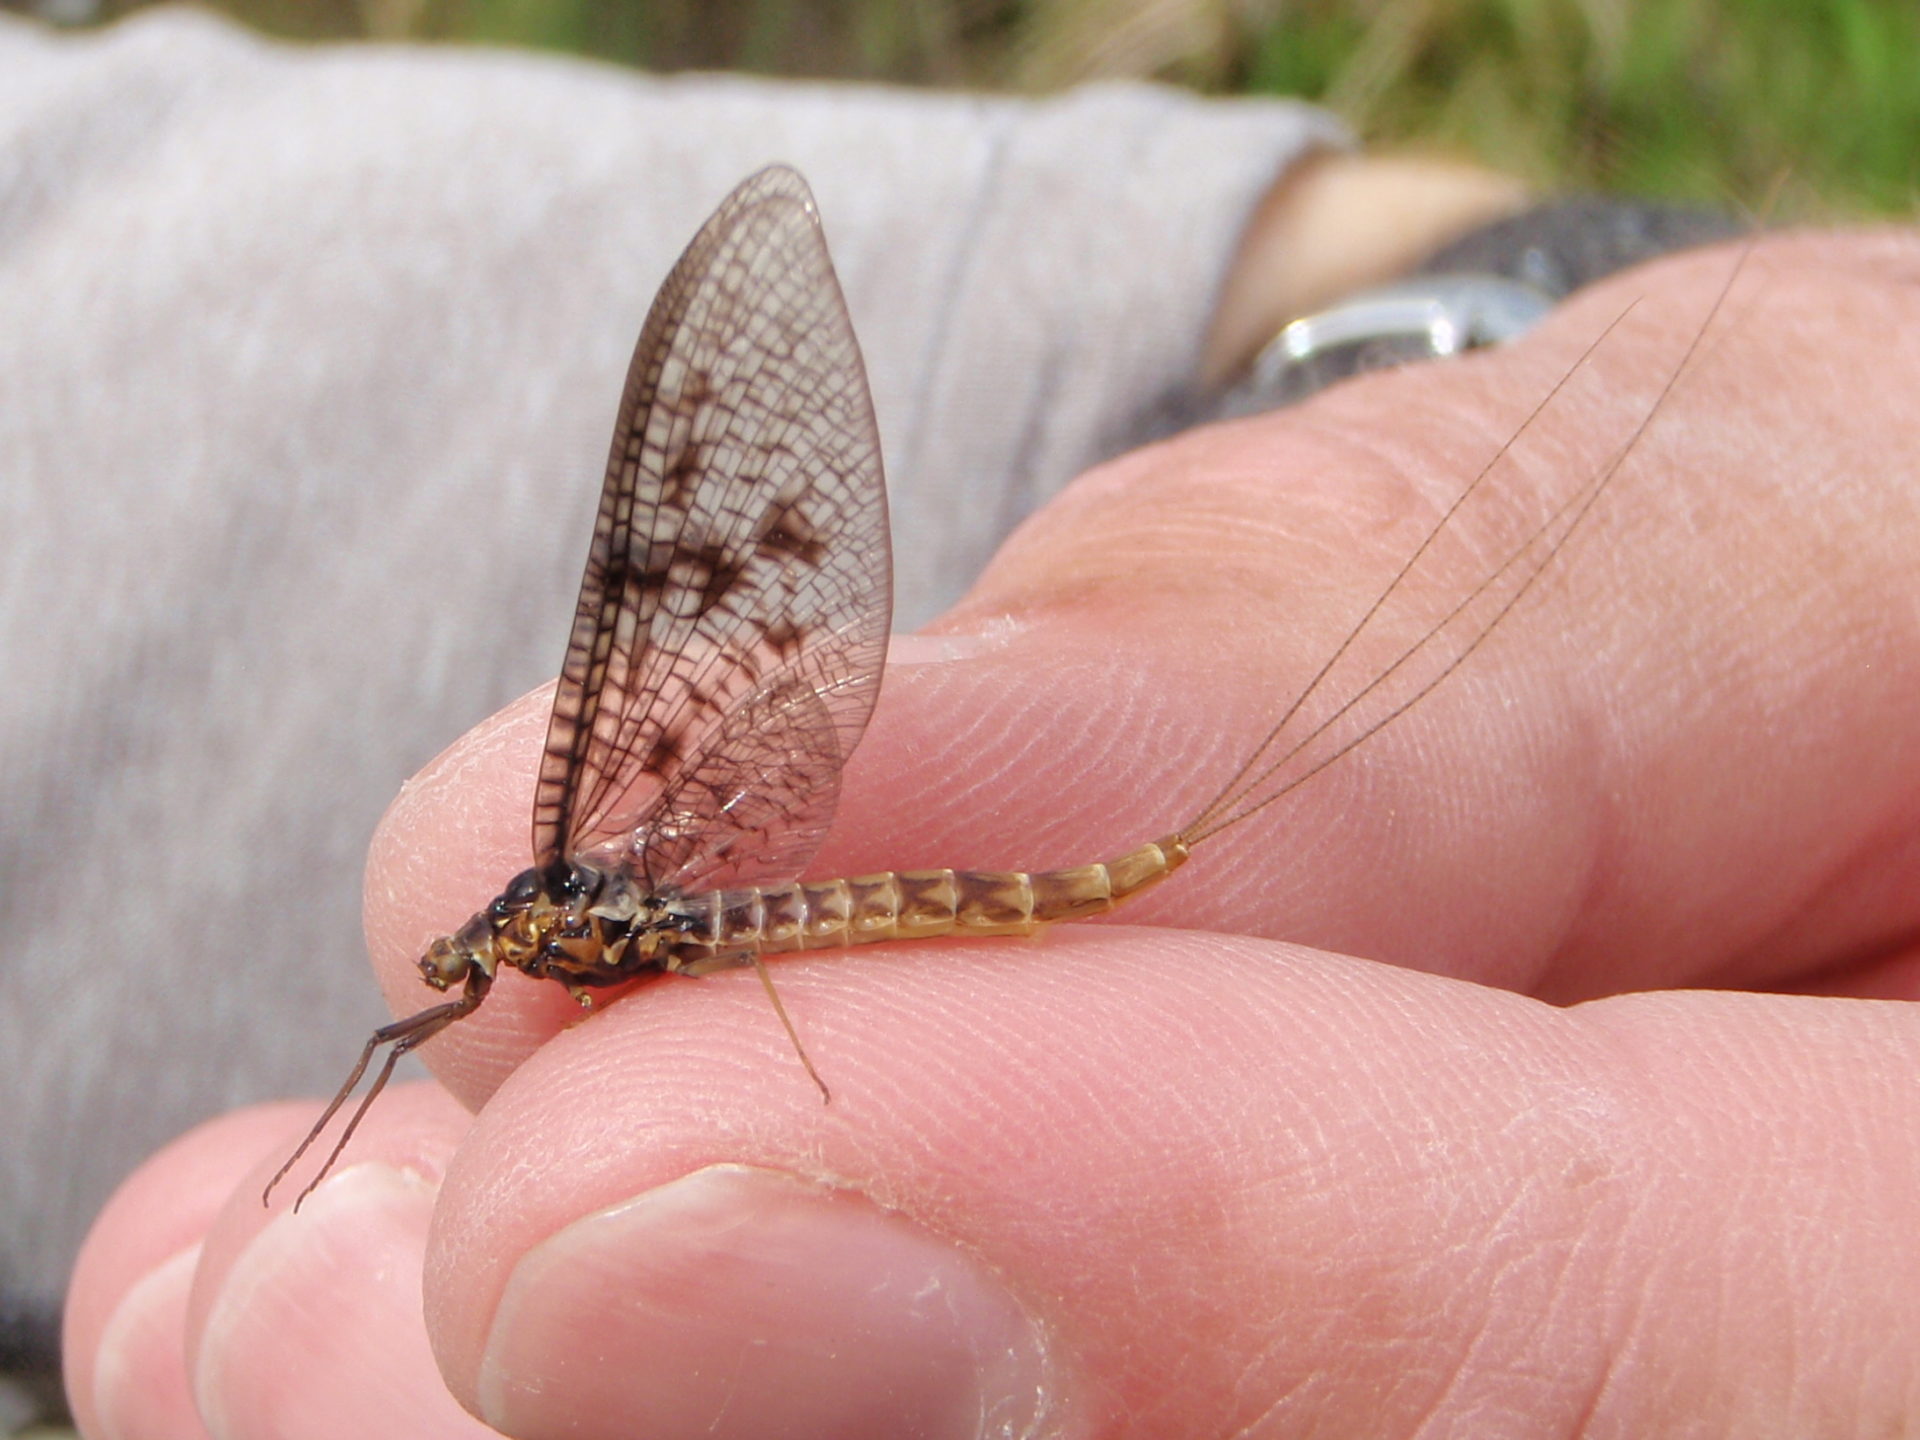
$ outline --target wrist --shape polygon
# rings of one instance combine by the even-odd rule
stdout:
[[[1288,321],[1347,295],[1407,273],[1437,249],[1489,223],[1522,212],[1531,198],[1519,181],[1478,167],[1442,160],[1352,155],[1327,152],[1296,165],[1274,185],[1250,219],[1222,287],[1203,355],[1200,388],[1214,390],[1244,370],[1253,357]]]

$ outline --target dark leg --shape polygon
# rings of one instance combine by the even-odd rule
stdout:
[[[388,1082],[399,1058],[476,1009],[490,985],[490,978],[477,969],[469,972],[466,990],[459,999],[436,1006],[382,1027],[371,1035],[350,1074],[299,1145],[269,1181],[262,1195],[262,1205],[269,1204],[271,1193],[318,1138],[358,1085],[376,1052],[384,1045],[392,1046],[367,1094],[362,1099],[320,1170],[297,1197],[293,1207],[295,1211],[332,1169],[371,1105]]]

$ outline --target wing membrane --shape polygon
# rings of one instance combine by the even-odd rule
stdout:
[[[863,365],[809,190],[795,172],[775,166],[741,184],[699,232],[660,289],[635,351],[614,434],[605,485],[536,788],[532,842],[537,866],[585,851],[626,852],[656,881],[656,864],[691,873],[749,853],[799,872],[833,816],[840,767],[859,740],[877,694],[891,610],[891,573],[880,449]]]
[[[825,700],[811,682],[783,671],[730,711],[698,753],[676,774],[633,832],[620,834],[586,855],[601,866],[629,868],[647,876],[654,890],[685,892],[796,874],[817,847],[831,821],[843,759]]]

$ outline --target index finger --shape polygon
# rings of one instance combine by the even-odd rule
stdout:
[[[1920,524],[1911,487],[1920,441],[1903,410],[1915,356],[1861,351],[1861,317],[1912,311],[1910,239],[1885,235],[1766,242],[1757,247],[1724,333],[1634,454],[1550,578],[1458,672],[1353,755],[1199,851],[1187,869],[1117,918],[1296,940],[1562,999],[1677,983],[1795,986],[1887,954],[1912,927],[1915,903],[1897,879],[1920,824],[1911,696],[1920,692],[1909,562]],[[934,866],[1037,869],[1107,857],[1185,822],[1227,778],[1468,480],[1598,330],[1637,294],[1643,301],[1511,456],[1376,637],[1346,657],[1348,690],[1499,562],[1559,496],[1602,473],[1724,288],[1733,257],[1727,252],[1681,258],[1590,293],[1521,346],[1472,364],[1422,367],[1353,384],[1301,410],[1190,434],[1092,473],[1022,530],[940,632],[931,663],[894,664],[867,740],[849,764],[839,819],[810,874]],[[377,839],[369,872],[369,939],[395,1004],[419,1008],[413,958],[524,864],[525,817],[543,705],[533,696],[459,743],[407,789]],[[471,1101],[576,1012],[562,994],[507,980],[479,1015],[430,1047],[437,1066]]]

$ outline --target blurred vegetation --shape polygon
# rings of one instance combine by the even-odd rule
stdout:
[[[656,70],[702,68],[1039,92],[1098,77],[1159,78],[1211,93],[1299,95],[1332,108],[1373,145],[1463,153],[1549,189],[1598,189],[1725,204],[1762,195],[1782,172],[1792,177],[1787,213],[1907,213],[1920,186],[1920,7],[1911,0],[711,0],[225,0],[216,7],[265,32],[301,39],[405,39],[524,46],[575,53]],[[141,0],[9,0],[64,22],[98,23],[139,7]]]

